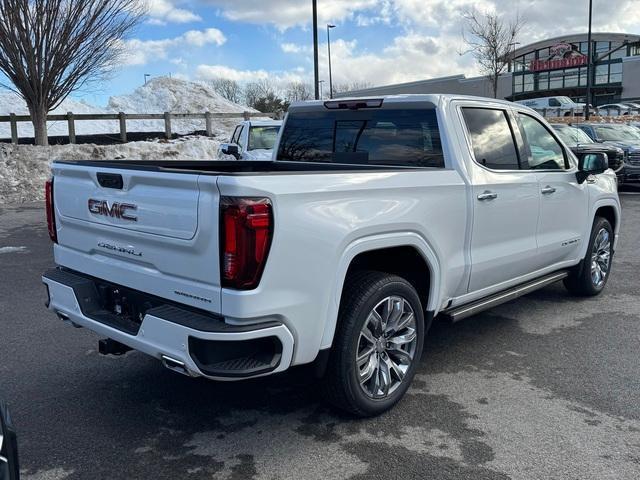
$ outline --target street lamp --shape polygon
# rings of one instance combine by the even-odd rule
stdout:
[[[151,76],[151,74],[144,74],[144,82],[146,86],[147,83],[147,78]]]
[[[332,71],[331,58],[331,51],[330,34],[330,30],[336,27],[334,26],[336,25],[328,24],[327,25],[327,37],[328,55],[329,77],[329,83],[330,93],[329,98],[332,99],[333,97]]]
[[[314,72],[315,98],[317,101],[320,97],[319,92],[319,76],[318,53],[318,29],[317,4],[317,0],[312,0],[313,32],[314,59]]]
[[[592,23],[593,1],[589,0],[589,14],[588,37],[588,49],[587,72],[586,102],[584,111],[585,115],[585,119],[587,122],[590,118],[590,114],[591,92],[592,86],[593,66],[592,31]]]

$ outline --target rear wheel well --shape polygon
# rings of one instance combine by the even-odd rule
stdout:
[[[364,252],[356,256],[352,261],[347,272],[347,277],[357,272],[364,271],[377,271],[396,275],[401,277],[408,281],[416,290],[420,299],[423,304],[423,310],[426,310],[430,286],[430,270],[428,265],[423,256],[413,247],[407,246],[380,249]]]
[[[607,219],[611,225],[613,231],[615,232],[616,228],[616,214],[614,208],[610,206],[605,206],[598,209],[595,214],[596,217],[601,217]]]

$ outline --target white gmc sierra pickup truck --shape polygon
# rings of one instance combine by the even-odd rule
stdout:
[[[250,378],[284,371],[295,365],[313,364],[329,402],[358,415],[375,415],[393,406],[406,392],[420,360],[424,338],[435,315],[455,321],[562,279],[572,294],[597,295],[607,283],[620,226],[620,208],[615,177],[604,154],[586,155],[581,164],[539,115],[522,105],[485,99],[442,95],[412,95],[369,99],[351,99],[304,103],[291,106],[271,162],[235,162],[55,161],[52,180],[46,184],[48,224],[57,266],[42,276],[48,291],[48,306],[59,318],[99,333],[101,353],[121,354],[133,348],[158,358],[166,367],[184,374],[222,380]]]

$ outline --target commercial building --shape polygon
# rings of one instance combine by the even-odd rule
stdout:
[[[521,100],[530,98],[563,95],[584,103],[586,98],[588,49],[587,33],[548,39],[515,49],[509,59],[508,72],[500,76],[498,84],[498,98],[510,100]],[[613,33],[592,33],[593,63],[592,104],[599,105],[621,101],[640,99],[640,35]],[[413,93],[453,93],[493,97],[492,87],[486,77],[475,77],[467,78],[463,74],[446,77],[393,85],[382,86],[349,92],[349,96]]]

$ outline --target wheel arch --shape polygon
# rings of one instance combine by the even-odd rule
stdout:
[[[442,271],[435,251],[423,237],[412,232],[398,234],[387,234],[364,238],[354,241],[346,248],[339,264],[334,293],[331,300],[321,345],[322,349],[329,348],[332,344],[338,318],[338,312],[346,278],[349,273],[355,269],[363,269],[383,271],[401,276],[411,283],[416,289],[426,311],[438,311]],[[391,268],[386,268],[394,259],[398,263]],[[424,275],[420,275],[420,268],[426,268]]]
[[[617,247],[618,233],[620,228],[621,216],[620,206],[617,200],[613,198],[601,198],[592,205],[591,212],[591,221],[588,225],[588,228],[585,232],[585,239],[580,254],[580,258],[583,258],[587,252],[589,240],[591,233],[592,227],[596,217],[604,217],[611,223],[614,234],[614,252]]]

